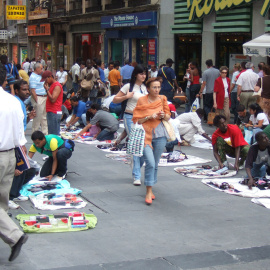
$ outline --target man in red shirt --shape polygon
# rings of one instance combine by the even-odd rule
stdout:
[[[222,115],[217,115],[214,119],[213,123],[218,129],[213,133],[212,137],[213,153],[215,157],[219,164],[220,169],[221,168],[225,167],[226,155],[235,158],[235,162],[234,167],[237,172],[241,166],[243,166],[248,154],[249,146],[247,142],[245,141],[241,131],[238,126],[226,123],[226,117]]]
[[[44,86],[45,89],[47,93],[46,109],[47,115],[48,130],[48,134],[60,135],[60,125],[62,114],[62,107],[61,109],[63,98],[63,91],[62,86],[59,82],[55,80],[51,72],[49,71],[45,71],[44,73],[43,71],[41,82],[45,81]]]

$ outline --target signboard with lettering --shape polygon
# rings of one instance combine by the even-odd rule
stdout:
[[[157,23],[157,12],[143,12],[141,13],[125,14],[110,16],[105,16],[101,17],[101,28],[113,28],[124,27],[141,26],[145,26],[156,25]]]
[[[51,24],[49,23],[45,24],[35,25],[28,25],[28,36],[47,36],[51,35]]]
[[[148,42],[148,56],[149,54],[148,61],[148,65],[155,65],[156,63],[156,40],[154,39],[149,39]]]
[[[82,34],[82,45],[91,45],[91,34]]]
[[[6,8],[6,19],[9,20],[26,20],[26,6],[24,5],[7,5]]]
[[[255,0],[210,0],[212,1],[204,0],[205,1],[199,0],[187,0],[187,7],[190,11],[189,17],[189,21],[191,21],[195,19],[196,18],[200,18],[211,13],[213,11],[211,10],[219,11],[230,8],[235,7],[249,3],[255,2]],[[260,13],[263,17],[267,14],[270,4],[270,0],[265,0]]]
[[[46,9],[37,8],[33,11],[30,11],[28,14],[28,20],[31,20],[44,19],[48,18],[48,10]]]

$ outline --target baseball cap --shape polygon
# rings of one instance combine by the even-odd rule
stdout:
[[[174,63],[174,61],[170,58],[169,57],[166,61],[166,64],[170,63]]]
[[[52,76],[52,72],[47,70],[48,71],[44,71],[42,74],[42,80],[41,78],[40,82],[44,82],[46,79],[47,78]]]
[[[91,101],[87,101],[85,106],[87,111],[89,108],[90,110],[90,108],[92,104],[92,102]]]

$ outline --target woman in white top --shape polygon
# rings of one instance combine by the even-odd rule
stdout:
[[[133,111],[137,104],[138,99],[143,96],[144,96],[148,93],[146,87],[144,83],[146,79],[146,72],[142,65],[137,65],[134,69],[132,74],[130,83],[124,85],[113,99],[113,103],[122,103],[122,109],[124,113],[123,117],[124,121],[125,129],[129,135],[131,128],[133,115]],[[142,157],[133,156],[133,168],[132,172],[133,176],[133,185],[141,185],[141,171],[140,169],[144,162]]]
[[[263,130],[269,123],[268,117],[266,115],[263,111],[261,107],[256,103],[249,105],[249,111],[251,115],[249,121],[249,123],[245,125],[248,129],[248,127],[252,127],[253,129],[253,142],[255,142],[255,134]]]
[[[63,91],[64,92],[66,93],[67,91],[66,84],[68,77],[68,75],[66,71],[64,71],[64,66],[60,66],[59,70],[56,74],[56,80],[62,85]]]

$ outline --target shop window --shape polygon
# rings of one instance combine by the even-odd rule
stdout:
[[[216,64],[217,68],[222,67],[220,66],[225,66],[229,67],[230,65],[230,55],[233,54],[237,54],[242,55],[243,53],[243,48],[242,45],[246,42],[252,39],[250,34],[242,34],[240,35],[217,35],[216,50]]]
[[[197,62],[199,67],[201,66],[201,35],[195,35],[193,36],[178,36],[176,40],[176,53],[175,66],[175,70],[177,75],[177,79],[182,83],[183,82],[183,78],[184,76],[189,62]]]
[[[147,67],[147,40],[145,39],[140,39],[142,40],[138,40],[137,47],[137,63],[143,65],[145,67]]]

